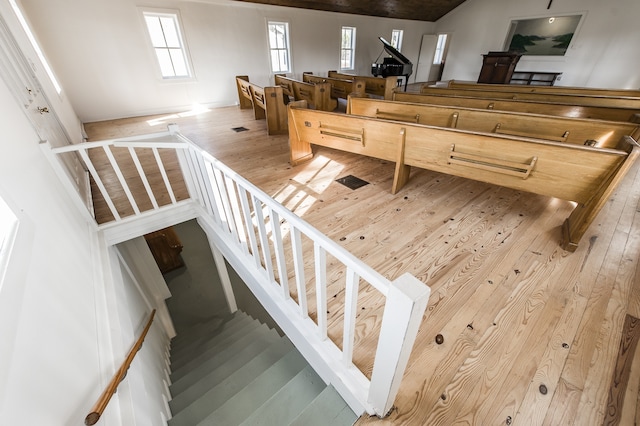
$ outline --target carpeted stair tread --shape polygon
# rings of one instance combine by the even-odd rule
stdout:
[[[220,348],[216,347],[198,357],[186,365],[176,372],[172,372],[171,377],[172,384],[170,388],[172,393],[176,395],[196,381],[200,377],[233,357],[244,348],[248,346],[259,349],[267,346],[280,338],[276,331],[258,323],[259,325],[248,333],[236,340],[232,340],[226,345]]]
[[[169,422],[169,426],[192,426],[206,420],[211,424],[221,425],[230,424],[238,424],[215,416],[218,411],[238,410],[242,412],[250,411],[243,416],[248,416],[255,408],[256,404],[261,404],[259,394],[266,392],[271,393],[280,386],[277,382],[278,377],[286,377],[282,381],[287,381],[305,366],[299,364],[304,361],[301,355],[293,349],[271,365],[264,369],[260,362],[249,363],[243,368],[234,372],[233,374],[178,413],[174,413],[174,417]],[[265,383],[261,386],[255,387],[255,383]],[[255,395],[258,390],[258,397],[254,401]],[[234,405],[239,401],[241,405]],[[287,371],[293,371],[287,375]],[[264,400],[269,399],[265,395]]]
[[[206,348],[202,352],[196,351],[190,355],[184,355],[176,365],[172,364],[171,382],[175,382],[191,371],[198,368],[201,364],[205,362],[213,356],[221,352],[226,350],[229,346],[233,345],[240,341],[249,341],[246,336],[253,336],[258,335],[264,330],[269,330],[268,326],[262,324],[257,321],[245,324],[234,333],[221,340],[216,344]]]
[[[179,359],[182,355],[190,353],[202,346],[209,344],[213,339],[213,342],[217,342],[229,335],[229,333],[245,324],[256,321],[248,315],[243,314],[241,315],[237,315],[227,321],[219,324],[217,328],[212,328],[193,336],[191,340],[185,340],[180,346],[172,346],[171,351],[172,358]]]
[[[331,424],[335,426],[340,426],[342,425],[347,426],[351,426],[358,420],[359,416],[353,412],[353,411],[349,406],[345,404],[345,407],[341,410],[339,414],[331,420]],[[323,426],[327,423],[318,423],[319,426],[321,425]]]
[[[316,373],[311,366],[307,366],[276,392],[263,404],[246,419],[240,425],[247,426],[270,425],[287,425],[301,413],[305,408],[309,404],[326,388],[326,384]]]
[[[327,425],[338,426],[352,426],[358,417],[337,392],[333,386],[329,385],[292,421],[290,422],[290,426],[323,426]]]
[[[226,401],[217,409],[204,418],[197,424],[201,426],[208,425],[237,425],[250,416],[253,410],[257,407],[261,405],[272,396],[275,391],[287,383],[303,369],[308,365],[300,353],[295,350],[293,350],[273,365],[263,373],[258,376],[246,386]]]
[[[191,345],[180,350],[171,351],[171,367],[174,372],[179,370],[194,359],[216,347],[223,347],[227,345],[230,339],[238,339],[261,324],[249,317],[241,317],[234,321],[227,323],[224,328],[207,339],[200,340]]]
[[[201,337],[209,334],[217,329],[222,325],[239,317],[243,317],[247,316],[244,312],[238,311],[236,313],[232,314],[214,316],[207,320],[192,325],[186,330],[181,330],[178,335],[172,338],[171,343],[171,348],[175,349],[183,345],[188,344]]]
[[[276,331],[241,311],[233,314],[203,322],[181,334],[179,340],[172,340],[171,357],[171,384],[169,388],[173,398],[168,405],[174,417],[168,421],[168,426],[220,425],[309,426],[350,426],[358,419],[350,408],[331,386],[327,386],[286,337],[281,337]]]
[[[199,398],[199,396],[204,394],[217,385],[228,379],[239,369],[245,369],[248,371],[263,371],[273,364],[290,351],[294,349],[293,345],[287,337],[282,337],[269,345],[265,347],[257,341],[247,346],[229,360],[221,364],[217,364],[216,368],[201,376],[192,385],[178,393],[174,394],[173,398],[169,403],[172,413],[178,413]],[[170,392],[174,392],[173,386]],[[234,380],[238,381],[237,376]]]

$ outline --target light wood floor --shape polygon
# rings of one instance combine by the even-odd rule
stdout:
[[[486,425],[567,425],[634,424],[639,420],[640,354],[636,354],[640,308],[640,169],[637,164],[594,222],[575,253],[564,252],[559,246],[561,224],[572,209],[568,202],[416,169],[406,187],[395,196],[390,194],[394,164],[324,148],[317,149],[313,161],[293,168],[288,163],[288,136],[267,136],[264,121],[253,121],[251,111],[230,107],[191,116],[159,116],[86,124],[86,131],[93,140],[160,131],[170,122],[179,123],[181,132],[390,279],[409,271],[431,287],[432,294],[394,410],[387,419],[361,418],[357,424],[396,425],[444,425],[463,424]],[[371,183],[354,191],[334,181],[347,175],[354,175]],[[250,130],[236,134],[230,128],[244,126]],[[370,325],[359,323],[359,334]],[[436,335],[443,336],[443,344],[436,344]]]

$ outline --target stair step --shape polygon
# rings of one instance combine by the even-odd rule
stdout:
[[[256,375],[265,370],[276,362],[294,348],[292,344],[287,337],[282,337],[265,348],[257,341],[246,347],[240,352],[226,362],[218,365],[215,369],[204,375],[199,377],[196,382],[178,394],[174,395],[173,399],[169,403],[172,413],[178,413],[195,401],[201,396],[217,385],[221,383],[241,368],[246,371],[245,374],[250,371],[258,371]],[[174,392],[173,387],[170,391]]]
[[[308,365],[294,377],[257,409],[241,424],[245,426],[272,425],[287,425],[294,419],[326,388],[326,384],[316,373],[311,366]]]
[[[171,367],[173,372],[176,372],[191,362],[198,357],[218,347],[225,347],[231,339],[238,339],[252,330],[260,326],[260,323],[250,317],[246,317],[225,325],[224,329],[219,331],[211,337],[201,340],[179,351],[171,351]]]
[[[270,397],[274,391],[285,384],[307,365],[305,360],[296,350],[292,350],[262,373],[252,372],[247,369],[238,370],[233,376],[208,392],[184,410],[174,416],[169,423],[169,426],[192,426],[196,424],[209,425],[238,425],[254,411],[247,408],[260,405]]]
[[[172,350],[179,346],[192,341],[215,330],[223,324],[230,321],[237,317],[246,316],[243,312],[237,311],[237,313],[220,316],[215,316],[209,319],[193,325],[189,327],[188,332],[182,331],[171,340]]]
[[[180,345],[172,345],[171,350],[171,356],[174,358],[178,358],[186,353],[190,353],[201,345],[206,344],[212,339],[216,340],[220,339],[230,331],[235,329],[243,324],[253,321],[253,318],[245,314],[237,315],[226,321],[217,325],[217,327],[212,327],[205,330],[201,330],[192,335],[188,331],[186,334],[191,335],[191,338],[185,338]]]
[[[191,355],[185,355],[176,366],[171,364],[172,373],[170,375],[172,382],[177,381],[193,370],[196,369],[212,357],[226,350],[230,346],[241,340],[247,342],[247,336],[256,336],[270,329],[267,326],[256,321],[252,323],[247,324],[242,328],[229,336],[215,345],[208,347],[201,352],[197,351]]]
[[[358,417],[351,409],[338,393],[333,386],[329,385],[288,425],[291,426],[324,426],[329,424],[333,426],[352,426]]]
[[[172,380],[176,380],[184,375],[185,372],[195,368],[205,360],[227,348],[232,343],[241,339],[250,334],[255,334],[257,330],[265,330],[269,327],[254,320],[252,320],[234,328],[233,331],[225,332],[225,335],[220,337],[220,339],[205,345],[197,350],[194,350],[190,353],[185,353],[179,358],[175,362],[171,362]]]
[[[280,337],[276,331],[267,327],[266,325],[260,325],[249,333],[236,340],[231,341],[223,348],[215,348],[199,357],[192,362],[183,367],[181,370],[171,374],[172,385],[169,387],[173,395],[177,395],[197,381],[204,375],[215,369],[221,364],[234,357],[242,350],[248,347],[252,350],[256,349],[260,350],[279,339]]]

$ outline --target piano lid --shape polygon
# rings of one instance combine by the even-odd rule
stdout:
[[[401,63],[406,64],[411,64],[411,61],[408,59],[388,42],[383,38],[379,37],[380,41],[383,43],[384,47],[385,50],[393,57]]]

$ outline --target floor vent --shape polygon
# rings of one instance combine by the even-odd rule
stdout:
[[[369,184],[370,183],[352,175],[348,175],[348,176],[343,177],[336,180],[336,182],[340,183],[344,185],[353,190],[357,189],[361,187]]]
[[[235,132],[240,132],[246,131],[250,130],[244,127],[236,127],[231,129],[232,130]]]

